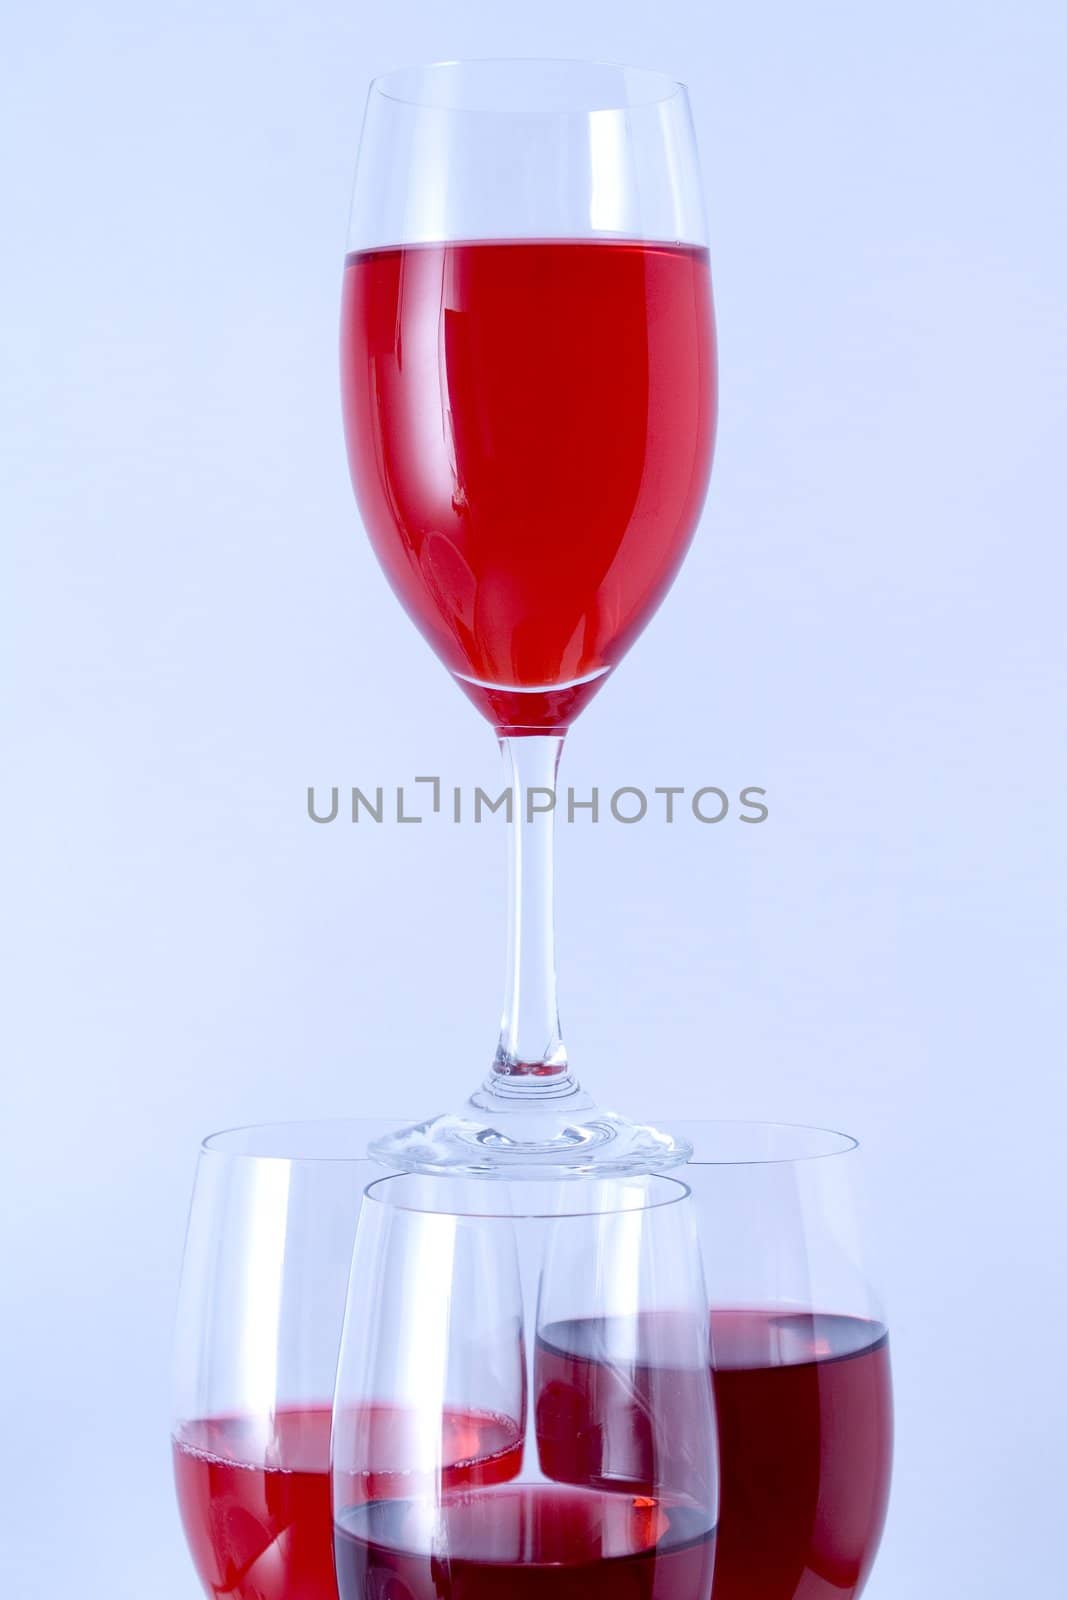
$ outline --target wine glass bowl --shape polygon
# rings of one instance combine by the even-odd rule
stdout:
[[[231,1130],[205,1139],[199,1158],[187,1233],[177,1316],[172,1450],[178,1503],[188,1547],[205,1593],[214,1600],[335,1600],[329,1469],[332,1398],[354,1237],[363,1188],[377,1170],[366,1155],[368,1140],[386,1131],[386,1123],[355,1120],[282,1124]]]
[[[661,74],[604,64],[560,61],[451,62],[390,74],[371,85],[356,179],[342,301],[341,354],[343,410],[353,485],[375,553],[406,610],[471,699],[503,735],[563,732],[605,680],[662,599],[692,538],[710,474],[716,411],[716,357],[705,221],[685,88]]]
[[[335,1401],[333,1462],[336,1569],[340,1600],[511,1600],[609,1600],[620,1593],[646,1594],[652,1600],[709,1600],[717,1500],[716,1440],[709,1362],[706,1301],[688,1190],[672,1179],[594,1180],[581,1186],[403,1176],[381,1179],[368,1189],[357,1235]],[[594,1384],[580,1396],[587,1429],[608,1441],[596,1475],[573,1470],[551,1421],[560,1393],[545,1382],[541,1330],[559,1317],[612,1327],[610,1404]],[[404,1476],[382,1475],[373,1440],[360,1420],[384,1404],[410,1419]],[[672,1328],[671,1361],[642,1380],[640,1327]],[[465,1455],[457,1459],[451,1425],[456,1416],[468,1419]],[[685,1388],[686,1406],[662,1406],[664,1388]],[[639,1463],[621,1441],[637,1428],[643,1431]]]
[[[869,1271],[869,1243],[863,1223],[862,1157],[855,1139],[833,1131],[768,1123],[688,1123],[679,1131],[693,1144],[694,1156],[683,1172],[692,1192],[711,1309],[711,1344],[720,1444],[721,1497],[713,1600],[802,1600],[825,1592],[849,1600],[861,1595],[879,1548],[889,1498],[893,1437],[892,1389],[886,1316]]]

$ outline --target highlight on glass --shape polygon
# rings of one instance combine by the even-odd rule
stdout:
[[[362,518],[385,576],[422,635],[501,739],[510,791],[512,837],[505,998],[496,1049],[484,1081],[458,1112],[436,1117],[389,1141],[379,1152],[395,1166],[422,1171],[599,1173],[659,1170],[686,1159],[682,1141],[598,1108],[573,1075],[559,1024],[554,940],[550,795],[568,727],[604,684],[663,599],[695,532],[710,474],[716,414],[716,355],[704,205],[686,89],[659,73],[595,63],[526,60],[455,62],[392,73],[371,87],[360,144],[343,287],[341,350],[343,410],[351,474]]]

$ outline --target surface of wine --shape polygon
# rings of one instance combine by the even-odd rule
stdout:
[[[716,411],[715,344],[707,251],[684,246],[603,240],[515,241],[418,245],[353,254],[345,265],[341,340],[344,418],[353,484],[374,549],[394,589],[430,643],[485,715],[503,731],[548,732],[566,727],[613,668],[667,591],[695,530],[710,472]]]
[[[892,1442],[891,1390],[887,1335],[880,1325],[850,1317],[756,1310],[717,1310],[712,1313],[713,1372],[720,1448],[720,1498],[713,1600],[849,1600],[860,1593],[878,1548],[888,1498]],[[615,1476],[638,1486],[662,1474],[691,1389],[692,1375],[680,1371],[673,1386],[674,1418],[670,1372],[656,1374],[640,1349],[624,1349],[629,1334],[603,1322],[579,1321],[550,1325],[539,1340],[536,1368],[537,1427],[542,1464],[551,1478],[570,1483],[603,1483]],[[663,1349],[662,1332],[650,1323],[637,1343]]]
[[[330,1472],[331,1413],[329,1406],[280,1409],[272,1418],[220,1417],[182,1424],[174,1437],[174,1464],[180,1511],[193,1562],[208,1596],[223,1600],[336,1600]],[[483,1484],[504,1481],[517,1473],[522,1455],[514,1422],[485,1414],[455,1412],[445,1417],[441,1450],[445,1484]],[[345,1493],[353,1500],[412,1493],[414,1482],[411,1414],[386,1407],[372,1407],[360,1417],[373,1441],[377,1471],[353,1476]]]
[[[486,1490],[454,1492],[437,1509],[427,1502],[384,1500],[353,1507],[339,1517],[336,1530],[336,1563],[340,1600],[534,1600],[707,1600],[710,1590],[714,1538],[706,1515],[691,1506],[650,1497],[541,1484],[514,1484]]]

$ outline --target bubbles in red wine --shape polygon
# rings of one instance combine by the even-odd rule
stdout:
[[[669,1365],[670,1334],[661,1327],[644,1342],[668,1365],[652,1374],[637,1331],[590,1320],[558,1323],[542,1330],[535,1363],[535,1419],[542,1468],[556,1483],[538,1488],[513,1483],[523,1460],[517,1426],[511,1419],[457,1410],[442,1422],[445,1491],[452,1506],[442,1521],[424,1520],[431,1485],[412,1484],[404,1414],[379,1407],[369,1421],[382,1471],[353,1476],[337,1539],[341,1600],[627,1600],[692,1600],[707,1597],[714,1548],[713,1600],[803,1600],[824,1588],[842,1600],[859,1595],[877,1550],[888,1496],[892,1434],[888,1342],[882,1326],[853,1317],[725,1308],[712,1313],[714,1376],[720,1447],[721,1501],[714,1538],[705,1513],[647,1488],[667,1465],[661,1456],[687,1429],[671,1422],[670,1396],[681,1407],[695,1374]],[[224,1600],[335,1600],[328,1407],[282,1408],[273,1418],[221,1417],[183,1424],[175,1437],[175,1466],[183,1521],[199,1575],[208,1594]],[[659,1414],[653,1430],[647,1411],[652,1393]]]
[[[179,1505],[194,1565],[209,1596],[230,1600],[336,1600],[330,1470],[331,1413],[330,1406],[281,1407],[271,1416],[223,1416],[182,1424],[174,1439],[174,1462]],[[446,1412],[440,1424],[444,1485],[495,1483],[513,1478],[522,1460],[518,1425],[510,1418],[456,1409]],[[419,1421],[404,1409],[379,1405],[362,1408],[358,1415],[377,1470],[353,1475],[346,1488],[353,1500],[409,1494],[420,1485],[413,1470],[412,1435]]]

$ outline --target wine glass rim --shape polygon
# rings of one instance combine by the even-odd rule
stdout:
[[[741,1119],[663,1119],[692,1141],[694,1151],[684,1167],[715,1168],[773,1165],[789,1165],[828,1160],[858,1152],[861,1148],[859,1138],[839,1130],[808,1124],[771,1120]],[[700,1136],[714,1130],[734,1136],[746,1134],[801,1139],[805,1136],[823,1141],[822,1148],[802,1150],[795,1148],[782,1151],[705,1156],[701,1155]]]
[[[288,1119],[231,1126],[208,1133],[200,1142],[200,1154],[235,1161],[280,1161],[292,1165],[334,1163],[380,1165],[380,1175],[368,1186],[411,1175],[384,1168],[367,1150],[372,1139],[404,1127],[409,1119],[397,1117]],[[667,1180],[686,1188],[682,1174],[690,1167],[699,1169],[800,1164],[850,1155],[861,1148],[859,1139],[842,1131],[814,1125],[762,1119],[670,1119],[662,1119],[693,1143],[694,1155]],[[748,1136],[794,1141],[782,1149],[740,1153],[702,1154],[702,1146],[717,1133],[736,1140]],[[804,1138],[821,1140],[820,1148],[801,1149],[797,1147]],[[592,1181],[623,1183],[625,1178],[606,1178]],[[568,1213],[561,1209],[558,1214],[591,1214],[582,1210]],[[667,1175],[649,1174],[650,1182]],[[498,1180],[471,1179],[470,1182],[494,1182]],[[672,1203],[682,1195],[656,1203]]]
[[[503,1222],[576,1220],[581,1218],[645,1214],[677,1204],[689,1198],[692,1190],[680,1177],[648,1173],[637,1177],[590,1178],[577,1184],[564,1178],[553,1184],[542,1179],[506,1180],[394,1172],[384,1174],[364,1186],[363,1201],[413,1215],[451,1216],[462,1220]],[[460,1209],[453,1205],[432,1206],[381,1192],[390,1186],[404,1184],[447,1185],[452,1192],[459,1190],[483,1194],[551,1193],[569,1196],[608,1186],[632,1193],[637,1184],[656,1187],[656,1195],[639,1204],[578,1205],[562,1203],[558,1207],[530,1205],[495,1209],[477,1204]]]
[[[200,1155],[215,1156],[234,1161],[278,1161],[293,1165],[306,1164],[339,1163],[378,1165],[367,1149],[372,1139],[405,1126],[408,1119],[393,1117],[289,1119],[231,1126],[214,1131],[204,1136],[200,1144]],[[310,1146],[317,1138],[325,1140],[324,1148],[314,1151]],[[287,1141],[291,1142],[291,1149],[280,1147]]]
[[[460,105],[443,105],[413,93],[398,92],[403,80],[426,74],[442,76],[460,69],[523,68],[593,69],[598,71],[619,73],[633,82],[644,80],[651,89],[654,84],[657,90],[625,104],[589,107],[583,110],[631,110],[667,102],[679,96],[685,98],[688,93],[687,85],[667,72],[604,58],[533,56],[450,57],[427,62],[414,62],[377,75],[370,81],[370,91],[398,104],[453,111],[478,110],[484,114],[508,114],[531,109],[513,106],[485,107],[467,107]]]

